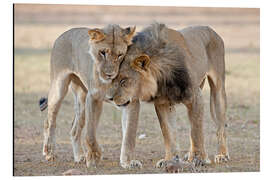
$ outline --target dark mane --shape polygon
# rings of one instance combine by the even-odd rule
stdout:
[[[152,56],[156,54],[159,50],[159,49],[164,47],[165,46],[165,42],[161,35],[165,26],[164,24],[154,23],[148,27],[137,33],[133,38],[132,42],[134,45],[134,46],[138,48],[143,52],[149,56]]]
[[[163,24],[155,23],[145,29],[134,37],[133,42],[136,47],[140,49],[141,52],[146,54],[151,58],[151,62],[156,65],[151,67],[158,67],[158,69],[153,69],[161,75],[157,79],[158,91],[155,97],[152,97],[150,101],[155,99],[159,97],[166,97],[172,103],[179,103],[185,99],[190,97],[191,83],[190,77],[185,62],[186,52],[180,46],[173,43],[166,41],[167,35],[167,27]]]
[[[177,47],[174,46],[176,45],[169,44],[165,46],[165,47],[162,51],[157,54],[157,55],[161,60],[160,65],[162,70],[162,76],[158,79],[157,84],[158,82],[158,91],[157,96],[167,97],[171,103],[179,103],[186,99],[190,97],[191,83],[190,77],[184,60],[185,58],[185,53],[181,51],[182,50]],[[170,69],[166,67],[166,66],[170,65]]]

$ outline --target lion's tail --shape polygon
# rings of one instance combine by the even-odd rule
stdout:
[[[40,110],[43,111],[47,108],[48,104],[48,98],[46,98],[42,97],[41,99],[40,97],[39,104]]]

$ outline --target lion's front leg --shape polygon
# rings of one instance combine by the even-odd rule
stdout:
[[[135,167],[141,168],[143,164],[139,161],[134,159],[134,153],[136,140],[136,136],[138,120],[139,116],[140,104],[138,100],[136,100],[131,102],[128,106],[123,109],[122,116],[122,143],[120,159],[120,163],[123,168],[137,168]]]
[[[155,103],[155,108],[159,121],[163,136],[164,140],[165,150],[165,158],[160,160],[156,163],[156,167],[159,168],[165,167],[166,162],[172,159],[175,154],[176,156],[179,150],[178,141],[176,121],[176,114],[175,107],[169,103],[161,104]]]
[[[96,166],[96,164],[100,161],[101,157],[101,150],[96,139],[96,130],[97,130],[101,112],[102,112],[103,102],[99,100],[93,98],[90,93],[88,93],[86,99],[86,105],[85,109],[86,115],[86,133],[85,142],[86,153],[85,155],[87,168],[88,167],[92,166],[90,165]]]
[[[191,127],[190,138],[190,150],[188,154],[186,155],[184,159],[195,164],[195,166],[199,166],[211,163],[205,151],[204,144],[203,125],[204,107],[202,95],[200,89],[196,89],[198,90],[195,92],[194,96],[190,102],[185,102],[188,111],[188,115]]]

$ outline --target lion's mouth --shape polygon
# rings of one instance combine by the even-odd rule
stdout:
[[[119,105],[116,106],[123,107],[127,106],[130,102],[130,101],[129,99],[126,103]]]

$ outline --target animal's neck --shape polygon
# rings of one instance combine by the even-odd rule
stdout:
[[[140,96],[140,100],[144,101],[148,101],[154,97],[155,97],[158,90],[157,82],[152,73],[151,70],[149,70],[145,72],[140,72],[142,73],[141,78]]]

